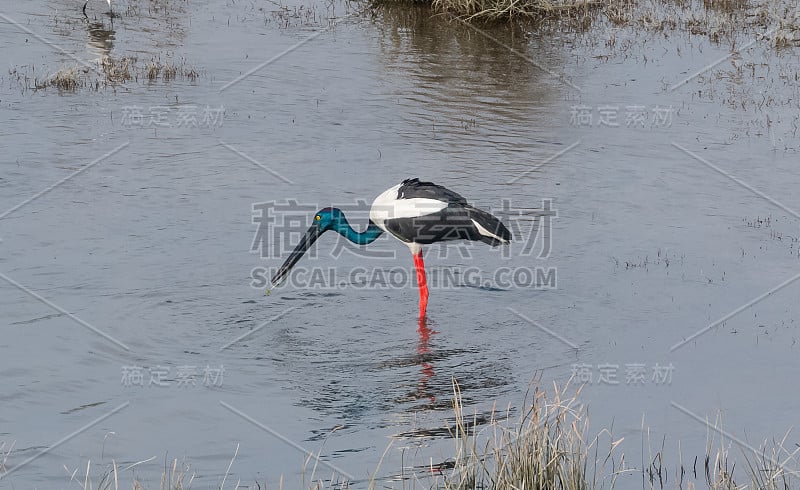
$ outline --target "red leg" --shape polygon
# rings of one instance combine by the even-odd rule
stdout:
[[[423,321],[426,317],[426,312],[428,297],[428,289],[424,264],[422,252],[421,251],[413,256],[416,270],[416,275],[420,296],[420,320]]]

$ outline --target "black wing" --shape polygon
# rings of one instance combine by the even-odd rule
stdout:
[[[509,242],[512,238],[510,231],[495,217],[488,213],[468,205],[451,204],[446,208],[432,214],[411,218],[397,218],[386,220],[385,225],[388,231],[403,241],[424,244],[429,244],[442,241],[459,240],[481,241],[490,245],[495,246]],[[491,236],[482,234],[476,223],[493,235]]]
[[[398,190],[398,199],[407,199],[418,198],[433,199],[452,204],[468,205],[466,199],[457,193],[446,188],[430,182],[422,182],[417,178],[404,180]]]

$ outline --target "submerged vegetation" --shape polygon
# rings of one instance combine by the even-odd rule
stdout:
[[[141,81],[152,83],[160,81],[167,82],[178,80],[186,80],[193,83],[200,77],[200,70],[188,64],[185,59],[161,61],[160,57],[155,57],[145,62],[141,62],[135,57],[113,58],[108,56],[97,62],[97,68],[90,69],[89,65],[85,66],[76,65],[64,67],[52,74],[48,74],[42,77],[28,71],[34,69],[29,66],[10,68],[9,74],[23,89],[41,90],[54,87],[60,91],[72,92],[82,89],[98,90],[132,81],[137,82]]]

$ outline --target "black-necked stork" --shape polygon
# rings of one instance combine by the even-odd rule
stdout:
[[[421,246],[437,242],[460,239],[485,242],[493,246],[510,243],[512,235],[499,219],[489,213],[471,206],[461,195],[444,187],[428,182],[422,182],[415,178],[405,180],[382,193],[374,201],[370,209],[370,219],[368,227],[362,232],[355,231],[349,224],[343,212],[337,208],[324,208],[317,212],[312,225],[271,280],[273,285],[279,284],[320,235],[329,230],[334,230],[354,243],[364,245],[371,243],[386,231],[407,244],[413,255],[420,295],[420,320],[425,320],[428,296],[428,290]]]

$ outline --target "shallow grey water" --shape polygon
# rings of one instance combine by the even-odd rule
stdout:
[[[190,464],[198,488],[219,486],[238,447],[226,484],[258,480],[295,486],[302,476],[305,448],[364,483],[392,444],[378,471],[389,487],[401,468],[441,462],[454,455],[444,428],[451,423],[452,378],[459,380],[468,412],[521,406],[529,382],[540,373],[546,386],[579,373],[587,384],[580,399],[590,407],[593,429],[613,425],[636,466],[643,422],[688,459],[703,453],[707,432],[701,420],[722,410],[725,428],[753,445],[794,425],[800,400],[791,386],[798,373],[795,282],[713,329],[707,326],[800,273],[796,121],[796,58],[758,45],[733,60],[741,64],[767,56],[756,81],[699,76],[674,90],[668,88],[730,52],[701,38],[620,34],[615,47],[601,41],[611,34],[538,36],[503,28],[489,31],[494,40],[462,25],[430,19],[425,11],[355,15],[356,5],[308,6],[296,16],[269,4],[200,2],[120,3],[112,27],[100,1],[86,8],[105,33],[84,22],[78,5],[62,0],[4,7],[0,41],[9,71],[2,79],[0,132],[5,150],[0,177],[0,257],[2,316],[0,348],[0,436],[7,473],[0,487],[64,487],[91,462],[96,481],[114,460],[126,475],[157,482],[166,462],[178,457]],[[403,178],[417,176],[440,183],[501,214],[521,236],[506,255],[483,245],[434,247],[425,256],[431,275],[477,270],[490,279],[499,270],[557,269],[556,288],[452,286],[431,290],[429,332],[418,333],[414,284],[378,288],[353,270],[384,271],[379,279],[413,267],[406,247],[384,236],[368,248],[387,255],[369,258],[327,234],[304,266],[333,269],[345,288],[286,287],[268,295],[251,285],[253,268],[276,268],[283,259],[255,248],[254,204],[293,199],[312,208],[368,201]],[[200,77],[133,81],[113,87],[31,90],[32,78],[105,56],[185,61]],[[545,198],[552,201],[552,249],[539,259],[542,236],[529,234]],[[758,99],[759,89],[791,103],[742,107],[729,98]],[[227,84],[316,32],[318,36],[232,85]],[[25,205],[19,205],[90,163],[94,165]],[[625,378],[634,365],[644,366],[645,380]],[[670,348],[699,331],[705,332],[684,346]],[[352,224],[363,227],[366,215],[355,213]],[[329,31],[329,17],[342,20]]]

